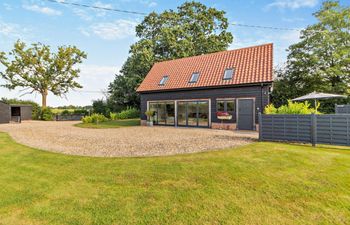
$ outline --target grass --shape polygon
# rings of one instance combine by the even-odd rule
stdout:
[[[131,126],[139,126],[140,124],[140,119],[127,119],[123,120],[117,120],[113,121],[111,120],[97,124],[93,123],[80,123],[75,125],[75,126],[83,128],[93,128],[98,129],[113,128],[117,128]]]
[[[165,157],[141,158],[94,158],[63,155],[38,150],[15,143],[7,134],[0,132],[0,224],[235,224],[347,224],[350,220],[350,151],[326,147],[314,148],[306,146],[277,143],[256,143],[235,149],[206,153]]]

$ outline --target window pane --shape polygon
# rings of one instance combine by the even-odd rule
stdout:
[[[209,105],[207,101],[200,101],[202,102],[198,102],[198,126],[208,126],[209,122],[208,117],[209,119]]]
[[[153,111],[154,112],[154,116],[150,119],[156,124],[157,124],[157,103],[149,103],[149,110]]]
[[[229,100],[231,101],[227,101],[227,110],[228,112],[232,112],[235,111],[235,104],[233,100]]]
[[[222,112],[226,111],[225,110],[225,101],[217,101],[217,111]]]
[[[188,126],[197,126],[197,102],[188,102],[188,107],[187,111],[188,117]]]
[[[174,125],[175,121],[175,109],[174,102],[167,102],[166,105],[166,124],[169,125]]]
[[[226,69],[224,73],[224,79],[232,79],[234,70],[232,69]]]
[[[159,103],[158,106],[158,124],[162,124],[162,125],[166,124],[166,107],[165,103]]]
[[[178,102],[177,115],[177,119],[178,125],[180,125],[185,126],[186,124],[186,102]]]

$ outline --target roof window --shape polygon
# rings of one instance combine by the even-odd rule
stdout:
[[[166,75],[164,76],[163,76],[159,83],[159,85],[165,85],[165,84],[169,77]]]
[[[233,68],[230,68],[225,70],[223,79],[226,80],[231,80],[233,78],[234,72],[235,72]]]
[[[192,83],[196,83],[198,81],[199,77],[199,72],[194,72],[196,73],[193,73],[189,82]]]

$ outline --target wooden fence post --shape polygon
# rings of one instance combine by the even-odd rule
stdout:
[[[258,115],[259,129],[259,141],[262,141],[262,114],[260,111]]]
[[[313,147],[317,146],[316,145],[317,139],[317,123],[316,114],[312,113],[314,114],[311,114],[311,142]]]

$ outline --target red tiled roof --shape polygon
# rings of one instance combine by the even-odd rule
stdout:
[[[157,91],[162,90],[182,89],[204,87],[222,86],[243,84],[267,82],[272,82],[273,58],[273,43],[233,50],[225,51],[203,55],[184,58],[156,63],[152,68],[139,87],[138,86],[137,92]],[[224,71],[228,68],[234,68],[235,71],[232,80],[223,80]],[[195,83],[189,83],[191,77],[194,72],[198,72],[200,73],[198,81]],[[167,74],[168,79],[164,85],[159,85],[160,80]]]

